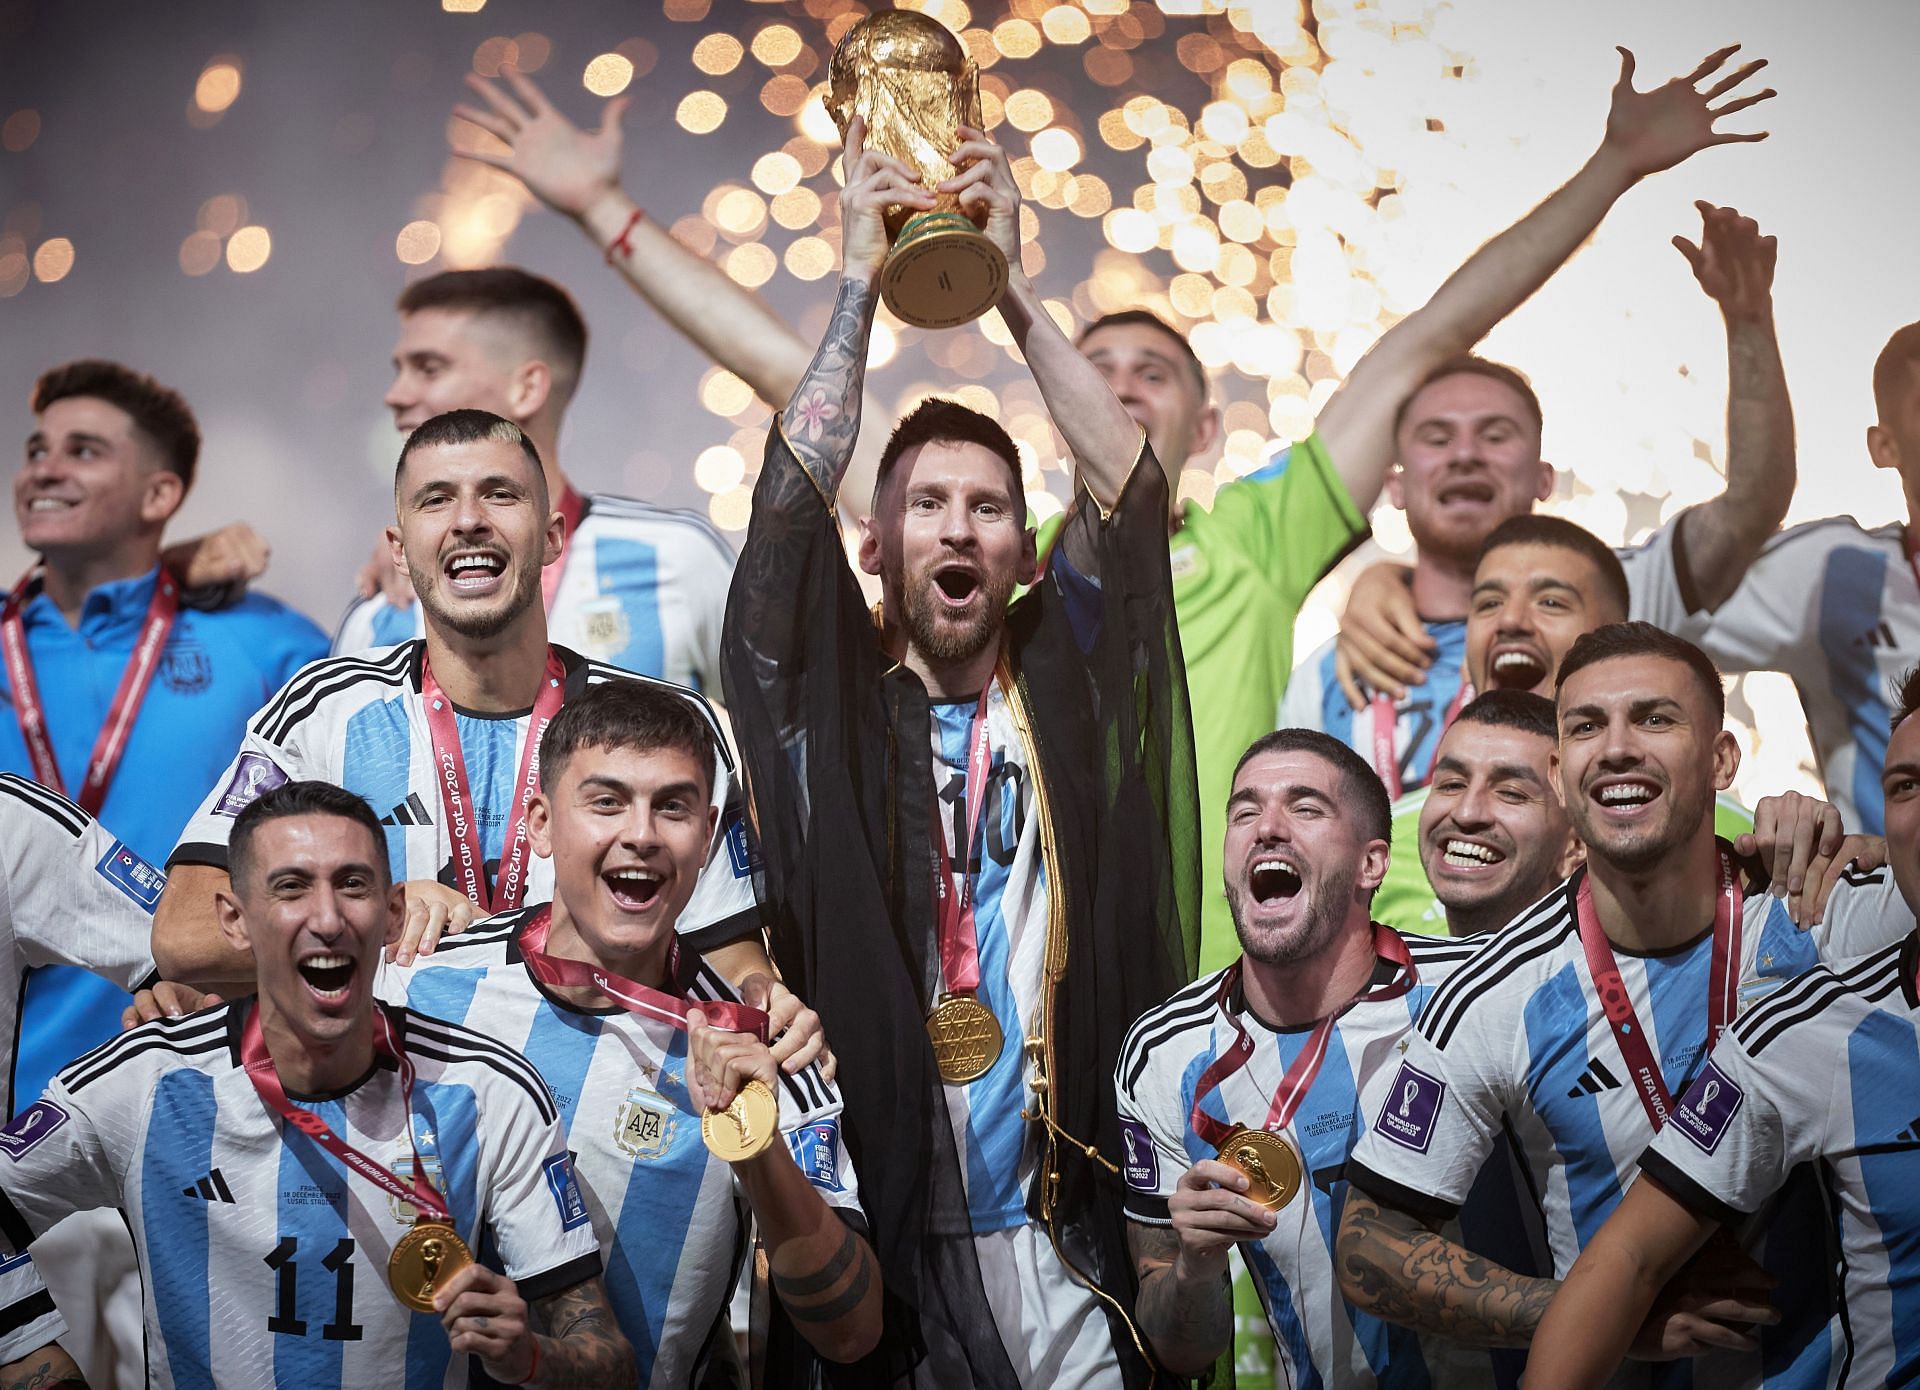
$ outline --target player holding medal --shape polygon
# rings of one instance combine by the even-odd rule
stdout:
[[[765,1365],[783,1376],[804,1369],[807,1348],[785,1340],[791,1327],[822,1357],[851,1361],[871,1348],[880,1331],[881,1288],[842,1134],[840,1097],[814,1060],[822,1042],[810,1014],[769,1047],[767,1012],[748,1004],[675,931],[706,863],[719,817],[707,787],[715,757],[709,724],[676,690],[625,681],[597,686],[566,704],[541,742],[543,789],[528,808],[532,847],[553,866],[554,902],[501,914],[447,940],[410,969],[390,965],[380,976],[382,998],[478,1027],[523,1052],[561,1096],[566,1140],[605,1261],[612,1314],[635,1347],[641,1384],[686,1385],[700,1380],[726,1340],[712,1337],[733,1289],[749,1206],[769,1255],[769,1281],[788,1322],[774,1325]]]
[[[1254,743],[1236,771],[1227,815],[1226,890],[1244,955],[1141,1017],[1129,1034],[1116,1072],[1130,1236],[1140,1280],[1136,1317],[1165,1369],[1199,1375],[1227,1348],[1232,1330],[1227,1251],[1239,1244],[1252,1270],[1290,1383],[1426,1384],[1432,1374],[1416,1335],[1356,1312],[1339,1297],[1330,1251],[1346,1189],[1340,1173],[1364,1119],[1383,1100],[1397,1047],[1433,986],[1474,949],[1466,943],[1404,936],[1370,920],[1369,905],[1387,867],[1388,802],[1383,785],[1356,752],[1322,732],[1283,729]]]
[[[139,1027],[63,1069],[43,1096],[0,1132],[0,1247],[16,1250],[73,1210],[120,1207],[134,1234],[145,1286],[149,1385],[348,1385],[390,1380],[405,1366],[406,1385],[464,1385],[471,1353],[497,1382],[561,1387],[631,1383],[633,1352],[612,1324],[587,1208],[574,1179],[552,1094],[524,1059],[488,1036],[373,1000],[374,971],[404,911],[377,821],[362,800],[328,783],[293,782],[265,793],[237,816],[228,847],[233,887],[218,898],[222,932],[257,962],[260,995]],[[484,1235],[505,1273],[472,1261]]]

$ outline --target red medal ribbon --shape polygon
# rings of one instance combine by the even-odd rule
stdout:
[[[1583,877],[1577,896],[1578,931],[1591,977],[1619,1049],[1632,1075],[1635,1090],[1656,1133],[1661,1129],[1675,1102],[1637,1015],[1592,900],[1590,877]],[[1710,961],[1707,1038],[1703,1057],[1710,1052],[1737,1012],[1743,918],[1743,895],[1732,857],[1722,848],[1720,892],[1716,903]]]
[[[716,1028],[750,1035],[763,1044],[767,1042],[770,1025],[767,1012],[731,1001],[692,1001],[681,999],[583,961],[547,955],[545,948],[551,927],[551,906],[541,907],[522,929],[519,942],[522,957],[537,980],[550,987],[592,987],[628,1011],[686,1030],[688,1009],[698,1007]],[[669,978],[677,977],[679,960],[678,939],[670,941],[667,971]]]
[[[936,897],[942,974],[948,991],[968,994],[978,989],[980,980],[974,901],[973,851],[990,772],[991,753],[988,738],[988,704],[994,681],[991,675],[980,695],[970,729],[965,793],[968,801],[966,839],[960,860],[962,883],[957,894],[952,885],[953,870],[944,830],[936,813],[932,835],[937,864]]]
[[[130,658],[92,750],[77,801],[90,815],[98,815],[180,608],[178,584],[163,568],[158,572],[154,591]],[[0,615],[0,649],[14,697],[14,709],[37,782],[64,795],[66,790],[52,747],[43,704],[32,669],[22,613],[34,575],[30,571],[11,592]]]
[[[422,1170],[413,1132],[411,1099],[415,1072],[410,1059],[399,1045],[384,1010],[375,1005],[372,1016],[375,1050],[395,1059],[401,1081],[404,1118],[412,1154],[414,1181],[406,1182],[376,1160],[342,1140],[319,1115],[291,1103],[264,1042],[258,1000],[248,1014],[243,1030],[241,1052],[244,1069],[258,1094],[271,1109],[357,1173],[389,1195],[411,1205],[428,1220],[452,1224],[451,1211]]]
[[[1396,800],[1403,794],[1396,749],[1397,711],[1395,702],[1383,693],[1376,692],[1371,698],[1371,743],[1374,768],[1386,787],[1391,800]],[[1440,733],[1444,734],[1455,720],[1465,703],[1471,698],[1473,691],[1463,672],[1461,685],[1444,713]]]
[[[1396,931],[1379,923],[1373,923],[1373,948],[1375,956],[1394,964],[1399,970],[1392,983],[1362,992],[1330,1014],[1316,1022],[1304,1048],[1286,1068],[1274,1094],[1262,1129],[1279,1133],[1289,1125],[1312,1086],[1329,1047],[1332,1031],[1339,1018],[1356,1004],[1386,1001],[1406,995],[1419,980],[1406,943]],[[1235,1032],[1235,1041],[1204,1070],[1197,1082],[1189,1119],[1190,1128],[1201,1138],[1218,1149],[1234,1129],[1202,1111],[1202,1100],[1250,1060],[1256,1048],[1253,1040],[1225,1006],[1241,974],[1243,962],[1237,962],[1223,975],[1217,1000]]]
[[[530,850],[526,824],[527,807],[540,784],[539,746],[545,730],[559,711],[564,699],[565,668],[556,652],[549,648],[540,691],[532,710],[518,776],[516,806],[506,834],[496,882],[490,894],[484,877],[484,851],[479,839],[454,708],[433,677],[424,654],[422,658],[421,689],[443,807],[453,851],[453,862],[462,892],[485,913],[504,912],[518,907],[523,896]]]
[[[557,508],[563,516],[565,527],[560,553],[552,563],[543,569],[542,578],[543,607],[550,613],[561,580],[567,552],[585,509],[585,501],[581,494],[569,485],[564,488]]]

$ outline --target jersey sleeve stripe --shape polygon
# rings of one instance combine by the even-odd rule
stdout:
[[[449,1063],[479,1062],[510,1078],[527,1090],[545,1121],[552,1122],[558,1119],[558,1109],[543,1078],[521,1054],[480,1034],[408,1009],[405,1013],[405,1044],[412,1053]]]
[[[782,1084],[798,1109],[804,1113],[819,1111],[837,1103],[819,1070],[817,1063],[811,1063],[794,1074],[781,1073]],[[702,961],[691,984],[690,992],[695,998],[720,1003],[734,1003],[743,1002],[738,991],[707,962]]]
[[[1734,1036],[1756,1059],[1772,1042],[1799,1023],[1810,1021],[1847,993],[1862,993],[1879,981],[1898,985],[1900,956],[1904,943],[1897,943],[1850,965],[1844,973],[1836,973],[1829,967],[1817,966],[1775,995],[1735,1026]]]
[[[169,1051],[186,1058],[225,1052],[229,1043],[228,1005],[223,1005],[178,1019],[160,1019],[144,1024],[96,1048],[67,1065],[56,1076],[75,1095],[144,1052],[156,1050]]]
[[[735,552],[722,533],[706,516],[692,510],[660,507],[640,500],[595,493],[590,496],[590,512],[597,511],[605,516],[658,522],[687,527],[711,541],[730,566],[737,561]]]
[[[375,658],[353,657],[325,658],[301,669],[257,717],[256,728],[262,738],[276,744],[283,743],[294,727],[309,716],[326,699],[365,681],[397,686],[407,684],[417,641],[401,644]]]
[[[1501,929],[1500,936],[1485,944],[1434,992],[1422,1013],[1417,1027],[1439,1048],[1445,1048],[1471,1003],[1491,993],[1529,963],[1552,953],[1577,922],[1564,889],[1538,906],[1534,915]]]
[[[63,795],[16,774],[0,773],[0,790],[40,814],[60,825],[74,838],[78,839],[91,819],[83,809]]]
[[[1134,1023],[1123,1041],[1115,1073],[1125,1090],[1131,1093],[1154,1050],[1168,1039],[1210,1017],[1214,1008],[1221,973],[1215,972],[1190,985],[1140,1016]]]
[[[0,1310],[0,1339],[40,1319],[58,1313],[50,1292],[43,1288]]]

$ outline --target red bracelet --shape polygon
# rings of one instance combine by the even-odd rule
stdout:
[[[532,1355],[528,1374],[517,1385],[530,1385],[536,1376],[539,1362],[538,1334],[534,1334],[531,1338]]]
[[[636,207],[629,215],[619,234],[608,243],[605,254],[607,263],[611,265],[614,261],[616,252],[623,257],[630,257],[633,250],[629,239],[632,230],[645,216],[644,210]]]

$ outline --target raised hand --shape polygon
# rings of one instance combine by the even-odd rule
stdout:
[[[1697,85],[1712,78],[1741,47],[1735,44],[1712,53],[1690,73],[1643,93],[1631,85],[1636,66],[1633,54],[1623,47],[1618,49],[1622,58],[1621,72],[1613,91],[1603,147],[1621,158],[1630,174],[1637,178],[1672,167],[1701,150],[1722,144],[1763,140],[1768,133],[1734,133],[1714,130],[1715,121],[1777,95],[1770,87],[1714,107],[1709,104],[1733,90],[1767,64],[1765,59],[1748,62],[1701,91]]]
[[[1237,1243],[1261,1241],[1273,1231],[1278,1221],[1274,1213],[1245,1197],[1251,1183],[1237,1168],[1216,1160],[1202,1158],[1182,1175],[1169,1202],[1171,1225],[1179,1240],[1179,1266],[1195,1277],[1214,1277],[1226,1271],[1228,1251]]]
[[[871,280],[884,260],[890,245],[885,222],[885,210],[894,204],[922,212],[936,206],[934,196],[922,186],[919,173],[905,162],[865,145],[866,124],[858,117],[849,124],[843,156],[845,181],[841,196],[844,274]]]
[[[1766,318],[1771,316],[1771,292],[1777,252],[1777,238],[1760,235],[1756,221],[1733,210],[1701,201],[1695,203],[1703,218],[1703,233],[1698,245],[1676,235],[1672,242],[1685,256],[1703,290],[1720,305],[1727,318]]]
[[[707,1023],[704,1011],[696,1007],[687,1012],[688,1040],[686,1079],[690,1096],[701,1113],[718,1113],[726,1110],[748,1082],[756,1080],[777,1095],[780,1072],[769,1047],[751,1035],[715,1028]]]
[[[961,208],[969,213],[1006,256],[1010,273],[1020,273],[1019,190],[1003,148],[981,131],[962,125],[957,129],[962,141],[951,154],[952,162],[961,172],[937,185],[936,192],[958,196]]]
[[[597,131],[582,130],[560,113],[532,80],[509,67],[501,72],[510,91],[472,72],[464,79],[486,104],[486,111],[466,104],[455,105],[454,114],[497,137],[509,147],[506,152],[455,150],[456,155],[499,169],[518,177],[535,196],[555,211],[577,219],[584,217],[598,199],[618,189],[622,152],[621,117],[630,99],[622,95],[605,102]]]

